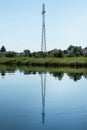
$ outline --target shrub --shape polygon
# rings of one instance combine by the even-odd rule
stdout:
[[[51,55],[54,57],[59,57],[59,58],[64,56],[63,53],[63,51],[59,49],[59,50],[56,49],[52,51]]]
[[[37,51],[39,52],[34,52],[32,53],[32,57],[38,58],[42,57],[42,58],[46,57],[46,53],[41,51]]]
[[[17,56],[16,52],[9,52],[11,51],[5,53],[6,58],[7,57],[13,57]]]

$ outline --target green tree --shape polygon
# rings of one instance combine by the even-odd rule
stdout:
[[[54,49],[51,53],[52,56],[55,57],[59,57],[60,58],[64,56],[63,53],[63,51],[59,49],[60,50]]]
[[[67,50],[68,54],[69,57],[80,56],[84,55],[83,54],[82,48],[77,46],[74,46],[70,45]]]
[[[63,51],[59,49],[58,52],[58,57],[63,57],[64,56]]]
[[[25,49],[23,53],[24,55],[25,56],[31,56],[30,50],[26,49],[26,51]]]
[[[6,52],[6,49],[3,45],[0,50],[0,52]]]

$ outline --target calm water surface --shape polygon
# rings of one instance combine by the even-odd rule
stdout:
[[[0,77],[0,130],[87,130],[87,78],[83,77],[82,75],[79,79],[79,76],[77,76],[79,80],[76,80],[76,75],[73,79],[70,75],[70,77],[66,74],[64,74],[64,76],[60,78],[56,76],[55,78],[54,76],[47,73],[38,74],[40,73],[25,75],[23,72],[17,71],[14,73],[6,73],[6,75],[2,74]]]

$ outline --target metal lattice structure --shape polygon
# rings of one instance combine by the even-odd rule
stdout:
[[[41,85],[42,97],[42,124],[46,123],[45,122],[45,102],[46,90],[46,73],[43,74],[42,72],[41,77]]]
[[[46,34],[45,21],[45,12],[46,14],[45,8],[45,4],[43,2],[42,9],[42,32],[41,45],[41,50],[42,52],[46,52]]]

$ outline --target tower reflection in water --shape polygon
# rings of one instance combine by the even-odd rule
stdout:
[[[42,124],[46,123],[45,122],[45,102],[46,90],[46,73],[42,73],[41,76],[41,87],[42,99]]]

